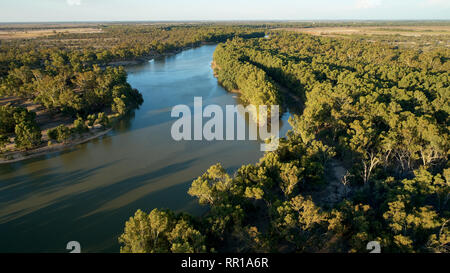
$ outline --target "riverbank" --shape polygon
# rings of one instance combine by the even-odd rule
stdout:
[[[77,145],[82,144],[105,135],[113,129],[111,128],[104,130],[95,129],[76,138],[72,140],[65,143],[61,143],[53,144],[49,146],[42,146],[38,148],[28,151],[16,151],[3,155],[6,158],[0,158],[0,164],[5,164],[18,162],[29,159],[53,153],[62,151],[66,149],[71,148]]]
[[[216,71],[222,69],[217,65],[215,61],[212,61],[211,63],[211,67],[213,70],[213,74],[216,79],[218,79],[218,75]],[[220,83],[220,81],[217,82],[228,92],[236,94],[241,95],[241,91],[238,89],[231,89],[231,90],[227,88]]]

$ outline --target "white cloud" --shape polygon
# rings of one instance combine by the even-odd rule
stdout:
[[[357,9],[368,9],[375,8],[381,6],[382,2],[381,0],[356,0],[355,7]]]
[[[67,4],[70,6],[80,6],[81,4],[81,0],[67,0]]]

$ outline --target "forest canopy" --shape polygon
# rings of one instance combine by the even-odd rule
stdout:
[[[266,153],[257,164],[244,165],[231,175],[218,163],[192,182],[188,194],[197,198],[199,203],[209,208],[208,213],[201,217],[193,218],[182,214],[171,217],[188,219],[190,229],[199,233],[196,241],[178,231],[186,252],[367,252],[367,242],[379,241],[383,252],[450,252],[450,212],[449,119],[450,109],[449,62],[450,50],[444,47],[423,51],[419,48],[401,48],[385,43],[272,31],[268,37],[249,39],[235,38],[217,46],[214,56],[214,71],[219,81],[227,90],[239,92],[244,102],[256,104],[270,104],[285,103],[284,89],[304,102],[297,105],[298,114],[291,118],[292,129],[276,151]],[[145,245],[148,252],[159,252],[151,243],[166,245],[163,252],[173,252],[176,246],[169,235],[147,239],[137,238],[139,233],[152,234],[159,228],[152,225],[153,220],[137,214],[128,221],[120,241],[123,245],[122,251],[127,252],[136,244]],[[150,225],[131,230],[129,226],[139,219]],[[343,173],[336,179],[335,173],[343,169]],[[191,247],[198,242],[203,247],[199,248]],[[173,230],[169,228],[165,232],[170,235]],[[169,213],[156,210],[151,213]],[[136,238],[131,241],[122,238]]]

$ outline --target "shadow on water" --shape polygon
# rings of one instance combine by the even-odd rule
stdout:
[[[50,193],[68,185],[72,186],[83,181],[94,173],[99,171],[108,166],[110,166],[119,162],[118,160],[87,170],[78,170],[67,172],[58,172],[58,167],[47,169],[43,169],[24,175],[15,176],[8,179],[3,179],[0,188],[0,201],[4,206],[10,204],[10,202],[18,202],[27,198],[31,195],[39,194],[43,192]],[[0,222],[2,222],[1,218],[0,216]]]
[[[2,213],[0,220],[0,233],[4,234],[14,230],[17,236],[2,238],[2,248],[6,248],[10,252],[61,252],[65,243],[71,240],[78,240],[89,247],[84,251],[118,251],[118,245],[115,239],[120,234],[126,220],[133,215],[137,208],[146,208],[150,203],[167,204],[162,206],[176,210],[186,210],[186,204],[193,200],[185,194],[189,187],[191,180],[186,181],[178,185],[154,192],[130,203],[123,204],[119,209],[110,210],[94,211],[110,200],[119,197],[144,185],[154,183],[160,178],[172,172],[177,172],[188,168],[197,161],[193,159],[184,162],[172,164],[154,171],[120,180],[105,186],[101,186],[91,190],[72,193],[50,201],[42,207],[36,209],[20,210],[15,213],[7,214]],[[62,187],[66,185],[55,185],[62,176],[68,184],[79,183],[86,178],[89,174],[100,170],[102,168],[94,168],[83,172],[71,173],[59,173],[49,181],[32,181],[39,184],[39,191],[35,190],[33,194],[46,193],[57,190],[53,187]],[[15,193],[23,190],[23,177],[7,181],[11,186],[8,191]],[[1,200],[4,206],[1,210],[6,210],[22,200],[7,201]],[[53,235],[46,237],[51,242],[40,242],[40,234],[44,231]],[[95,237],[91,235],[99,225],[103,227],[103,232],[97,233]],[[184,196],[184,197],[169,201],[170,196]],[[29,248],[24,249],[20,246],[26,244]],[[29,245],[32,241],[36,242],[35,246]],[[1,188],[0,195],[7,189]],[[115,224],[120,219],[121,225]],[[42,249],[42,245],[46,245],[46,249]],[[31,221],[35,225],[28,225]],[[112,241],[111,234],[115,234]],[[49,177],[43,176],[43,180]],[[6,219],[8,224],[4,224]]]

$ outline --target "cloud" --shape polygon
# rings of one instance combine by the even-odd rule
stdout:
[[[82,0],[67,0],[67,4],[70,6],[80,6],[82,4],[81,1]]]
[[[381,0],[356,0],[355,7],[357,9],[368,9],[375,8],[381,6],[382,2]]]

